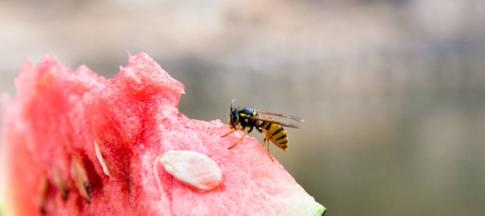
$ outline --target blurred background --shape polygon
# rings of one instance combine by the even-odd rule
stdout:
[[[0,91],[13,93],[13,81],[23,62],[28,58],[38,61],[46,53],[54,53],[66,65],[73,67],[85,64],[98,73],[111,77],[126,63],[128,53],[146,52],[175,77],[186,85],[186,94],[181,101],[181,109],[188,117],[205,120],[220,119],[226,122],[230,100],[235,97],[239,106],[250,106],[263,110],[295,114],[306,119],[303,129],[289,130],[290,144],[286,154],[273,148],[274,154],[304,188],[329,209],[330,216],[484,215],[485,208],[485,2],[478,0],[308,0],[301,1],[277,0],[190,0],[186,1],[164,0],[137,1],[133,0],[45,0],[1,0],[0,7]]]

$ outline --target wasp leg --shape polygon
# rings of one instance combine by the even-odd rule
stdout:
[[[236,131],[233,127],[229,132],[221,136],[221,137],[225,137],[231,134]]]
[[[229,147],[227,148],[230,149],[231,149],[237,146],[245,137],[245,136],[249,133],[245,131],[242,137],[235,143]]]
[[[264,138],[264,147],[266,148],[267,152],[268,155],[271,160],[274,161],[274,159],[271,153],[269,147],[270,149],[270,142],[268,138]]]
[[[248,132],[249,133],[251,133],[254,127],[255,126],[251,126]]]

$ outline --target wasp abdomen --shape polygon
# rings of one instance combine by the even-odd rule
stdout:
[[[265,134],[267,139],[268,139],[272,142],[278,147],[284,150],[286,150],[288,146],[287,147],[288,139],[286,134],[286,130],[279,124],[270,122],[266,122],[262,125],[265,130]]]

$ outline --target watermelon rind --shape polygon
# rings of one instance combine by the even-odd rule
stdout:
[[[3,211],[3,206],[2,208],[3,204],[1,202],[0,204],[0,216],[4,216]]]
[[[326,210],[324,206],[317,202],[312,199],[313,198],[303,199],[299,198],[292,201],[293,205],[288,207],[281,215],[289,216],[300,215],[317,216],[321,216],[325,214]]]

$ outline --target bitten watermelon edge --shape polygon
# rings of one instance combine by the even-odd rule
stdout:
[[[114,78],[108,79],[97,75],[84,65],[74,70],[60,64],[55,57],[49,56],[36,65],[29,63],[25,64],[20,75],[16,80],[16,96],[7,100],[3,129],[3,170],[5,174],[5,208],[14,215],[230,215],[323,215],[326,209],[305,192],[279,163],[270,159],[261,144],[254,138],[248,137],[236,148],[228,151],[227,147],[242,135],[238,132],[224,139],[219,136],[229,129],[226,124],[218,120],[207,122],[188,118],[178,111],[179,100],[184,91],[184,85],[173,78],[145,53],[129,56],[128,63]],[[222,174],[222,181],[213,189],[206,191],[191,187],[173,177],[159,163],[153,163],[160,155],[170,150],[194,151],[205,155],[217,164]]]

